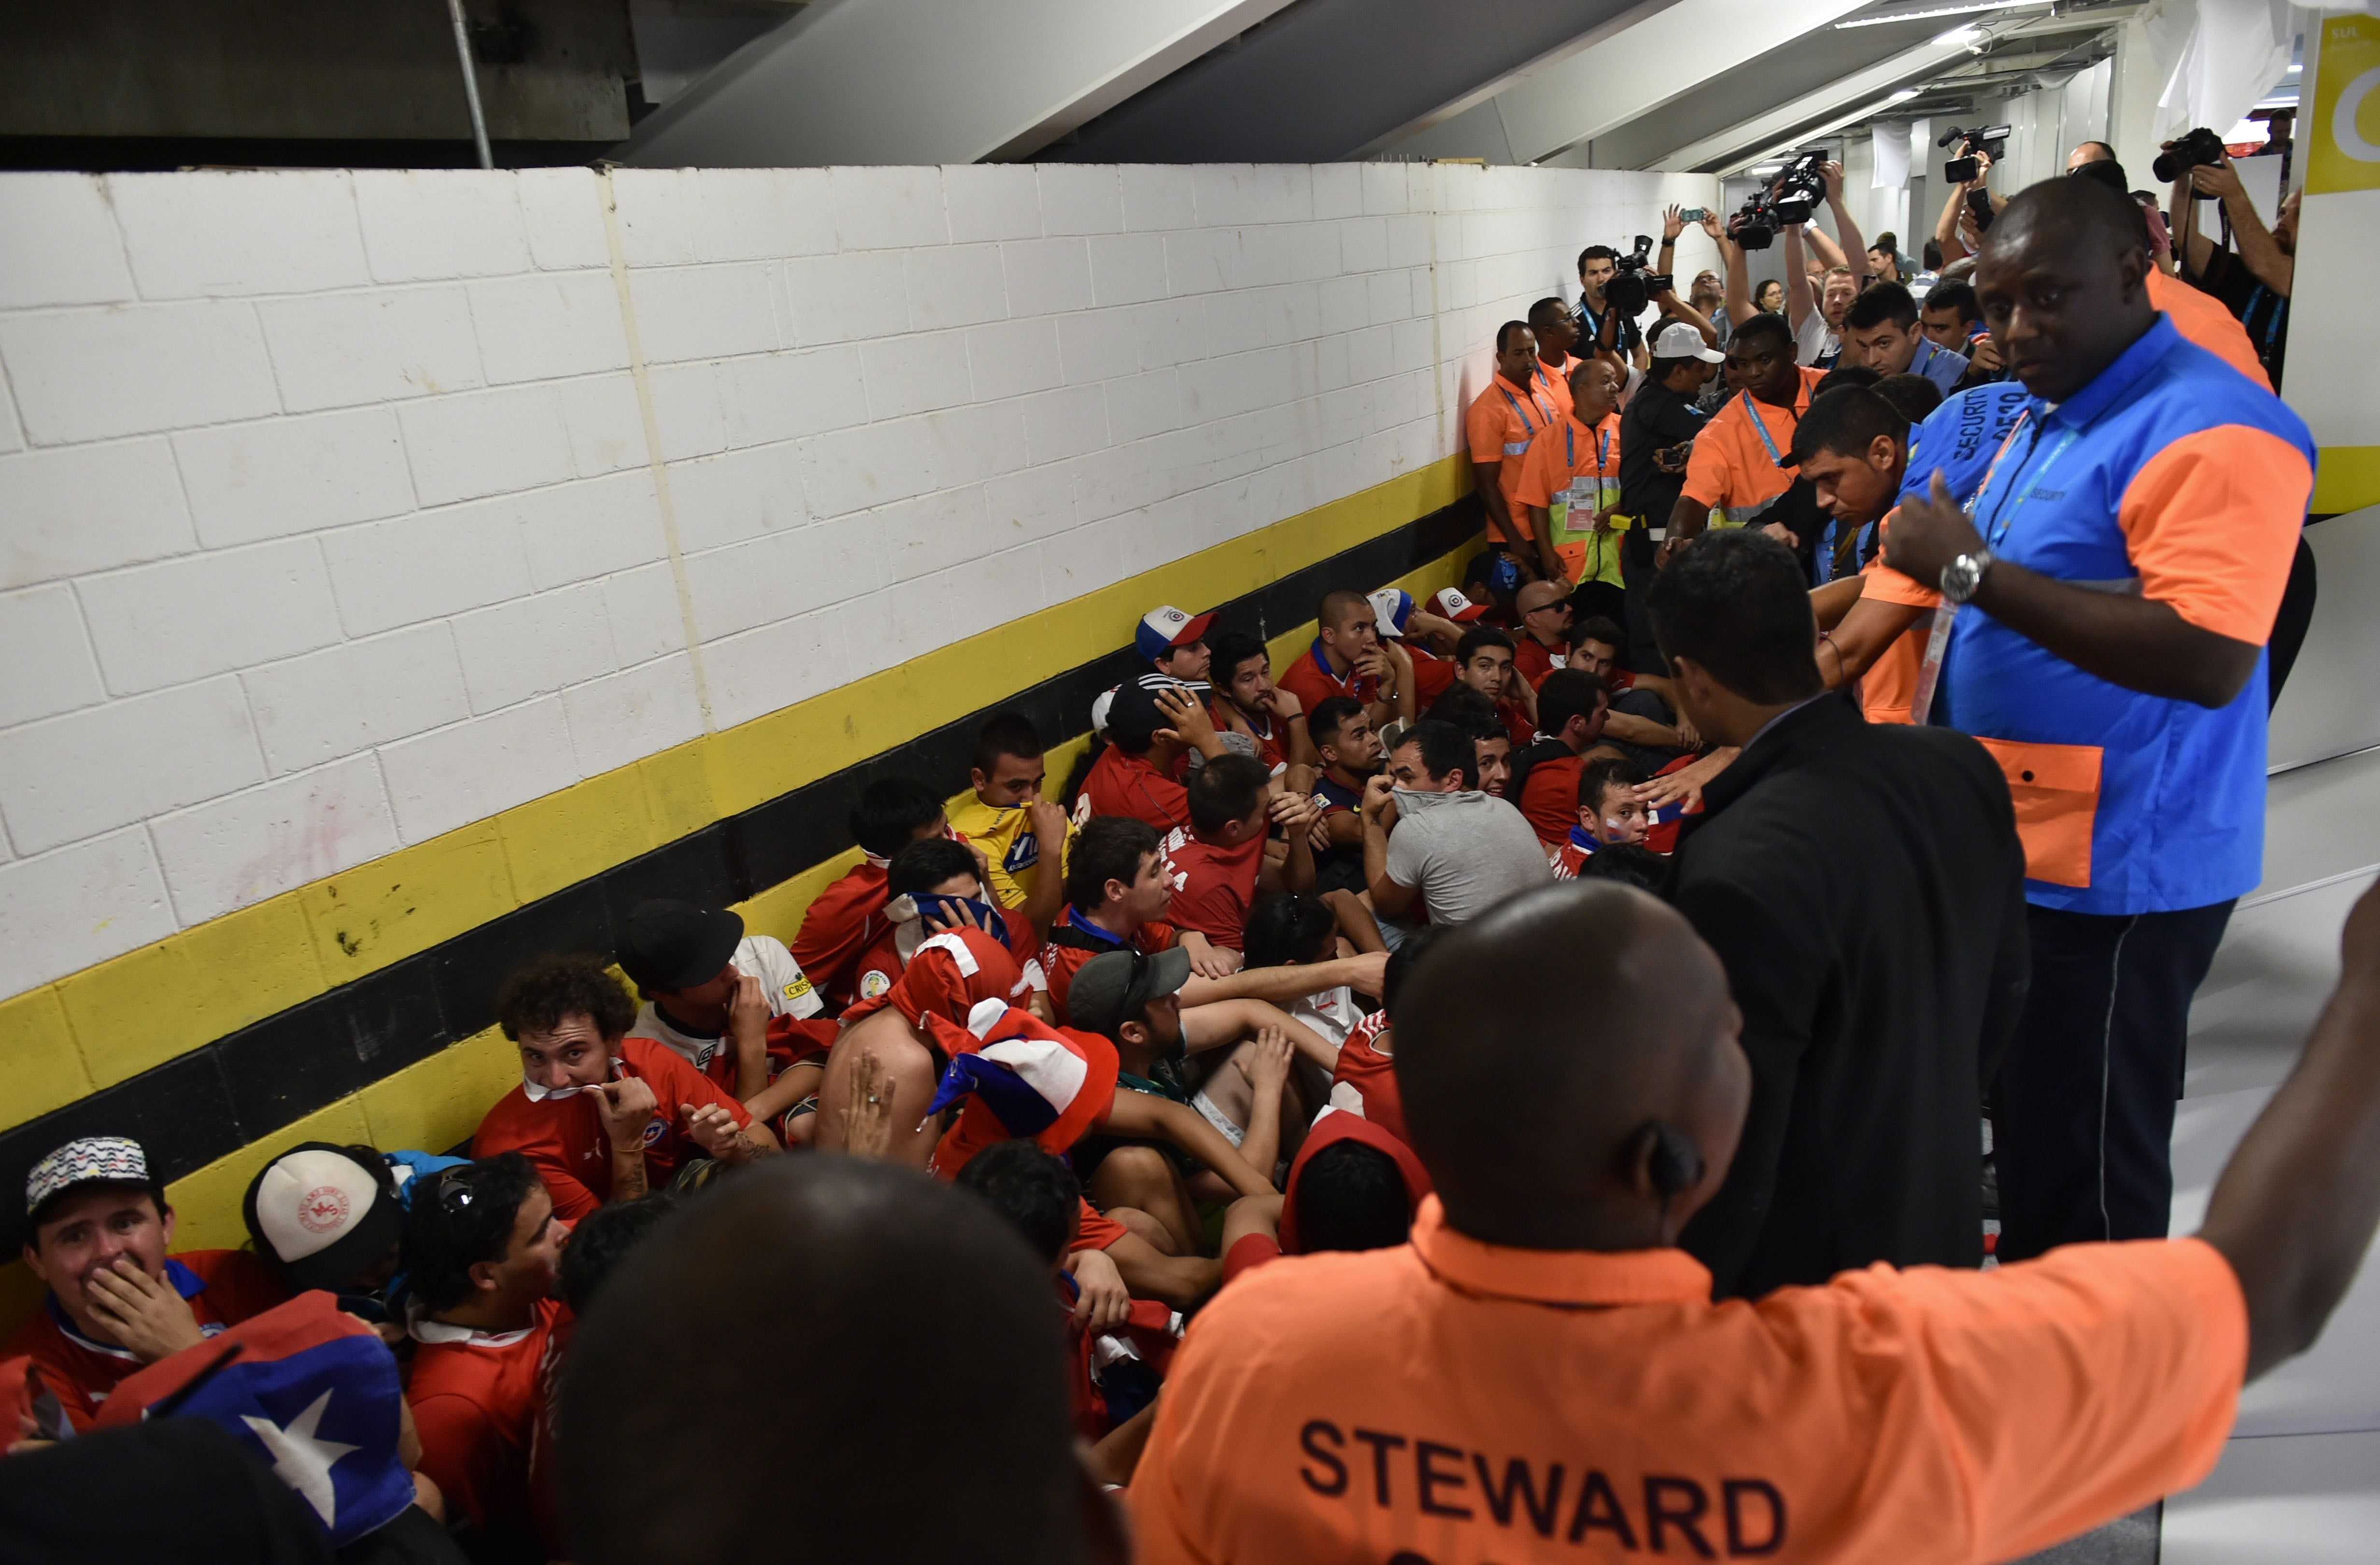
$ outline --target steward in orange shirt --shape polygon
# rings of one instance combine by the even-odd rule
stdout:
[[[2348,924],[2344,982],[2301,1061],[2218,1183],[2198,1238],[2081,1245],[1992,1272],[1875,1267],[1754,1301],[1710,1302],[1708,1273],[1675,1245],[1679,1231],[1725,1179],[1751,1084],[1721,964],[1673,909],[1610,882],[1577,881],[1521,894],[1443,937],[1401,995],[1396,1056],[1414,1146],[1435,1185],[1405,1247],[1275,1261],[1226,1288],[1189,1328],[1130,1492],[1143,1565],[1227,1560],[1241,1565],[1733,1558],[1915,1564],[2002,1560],[2044,1547],[2202,1479],[2223,1451],[2241,1381],[2309,1345],[2342,1294],[2380,1210],[2380,892],[2367,893]]]
[[[1549,542],[1534,533],[1524,508],[1516,500],[1524,460],[1534,439],[1555,424],[1560,411],[1536,383],[1538,361],[1536,337],[1525,322],[1506,321],[1497,334],[1495,375],[1471,405],[1466,417],[1466,437],[1478,491],[1487,514],[1487,531],[1490,548],[1516,559],[1529,574],[1548,580],[1560,576],[1560,564]]]
[[[1792,535],[1784,539],[1806,563],[1811,557],[1816,538],[1802,536],[1817,519],[1815,505],[1799,504],[1788,498],[1795,480],[1783,463],[1822,371],[1795,365],[1795,342],[1782,317],[1757,315],[1736,328],[1726,351],[1730,383],[1741,385],[1695,439],[1680,499],[1670,517],[1661,560],[1705,529],[1712,509],[1722,511],[1728,526],[1775,525]]]
[[[1574,392],[1564,397],[1564,416],[1544,438],[1535,441],[1524,461],[1516,499],[1526,508],[1532,530],[1551,539],[1562,566],[1561,580],[1583,585],[1601,581],[1615,593],[1622,591],[1618,529],[1629,524],[1616,514],[1620,503],[1620,370],[1610,359],[1574,361]]]

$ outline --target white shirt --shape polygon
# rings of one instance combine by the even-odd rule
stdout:
[[[803,1020],[819,1014],[824,1004],[783,942],[764,935],[747,935],[737,944],[732,961],[739,973],[759,978],[773,1017],[791,1015]],[[724,1036],[706,1037],[683,1031],[665,1019],[653,1001],[646,1001],[627,1036],[660,1041],[701,1071],[728,1043]]]
[[[1813,367],[1823,357],[1840,353],[1840,334],[1827,323],[1822,307],[1815,303],[1796,332],[1797,346],[1797,364]]]

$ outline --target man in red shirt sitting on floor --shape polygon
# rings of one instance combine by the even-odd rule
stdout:
[[[48,1288],[40,1312],[0,1348],[0,1360],[29,1356],[41,1386],[25,1385],[18,1413],[28,1413],[43,1389],[55,1396],[67,1421],[78,1430],[88,1426],[114,1388],[136,1371],[284,1302],[287,1293],[253,1256],[230,1249],[168,1254],[176,1217],[140,1143],[118,1136],[93,1136],[70,1141],[39,1159],[28,1174],[26,1266]]]
[[[1616,843],[1644,844],[1652,823],[1640,792],[1646,780],[1644,773],[1627,759],[1606,756],[1586,763],[1579,772],[1577,819],[1567,839],[1551,857],[1557,879],[1577,879],[1597,852]]]
[[[1401,716],[1410,721],[1419,705],[1411,659],[1394,640],[1382,641],[1372,601],[1361,592],[1343,589],[1326,593],[1318,606],[1317,640],[1281,674],[1277,684],[1293,694],[1308,713],[1330,697],[1346,696],[1364,703],[1377,727]]]
[[[777,1141],[743,1104],[660,1041],[627,1036],[637,1012],[627,994],[594,956],[543,957],[512,977],[498,998],[498,1025],[519,1048],[524,1078],[489,1110],[472,1142],[476,1159],[518,1150],[535,1166],[558,1213],[572,1221],[613,1198],[629,1198],[670,1184],[698,1155],[732,1166],[780,1151]]]
[[[409,1328],[416,1346],[406,1391],[421,1445],[420,1468],[445,1496],[451,1522],[468,1523],[483,1558],[548,1558],[534,1534],[539,1507],[531,1495],[530,1466],[549,1356],[558,1354],[568,1332],[569,1311],[552,1296],[566,1224],[556,1220],[555,1206],[528,1159],[511,1153],[443,1171],[414,1198],[403,1240],[416,1311]]]
[[[1260,889],[1303,892],[1311,890],[1316,877],[1309,831],[1321,813],[1310,795],[1269,792],[1269,778],[1261,762],[1229,754],[1210,761],[1191,778],[1185,794],[1191,826],[1168,834],[1163,848],[1172,892],[1171,918],[1178,927],[1196,930],[1211,944],[1238,952],[1245,917]],[[1277,869],[1267,863],[1266,845],[1271,826],[1280,825],[1287,838],[1286,855]]]
[[[1278,685],[1271,675],[1269,652],[1263,639],[1247,631],[1228,631],[1214,637],[1211,665],[1216,700],[1211,710],[1216,724],[1247,734],[1256,744],[1257,757],[1272,775],[1287,774],[1292,792],[1306,792],[1318,763],[1308,733],[1305,709],[1295,695]]]
[[[965,926],[978,928],[997,939],[1019,963],[1034,1000],[1042,995],[1048,985],[1035,956],[1040,947],[1030,921],[1021,910],[1001,906],[990,894],[969,844],[941,839],[926,839],[908,844],[893,856],[888,870],[890,931],[864,954],[857,965],[856,989],[861,1001],[877,1000],[887,994],[923,941],[934,934]],[[1038,1013],[1047,1003],[1032,1007]]]
[[[1521,633],[1515,637],[1515,663],[1520,674],[1533,689],[1540,686],[1550,671],[1562,665],[1568,655],[1573,614],[1568,584],[1537,580],[1520,588],[1515,601]]]
[[[1601,680],[1565,667],[1549,675],[1536,693],[1540,728],[1536,740],[1514,758],[1514,776],[1507,790],[1550,854],[1566,841],[1577,819],[1578,777],[1589,751],[1619,755],[1601,741],[1609,706]]]
[[[822,1001],[782,942],[765,935],[747,935],[739,914],[666,899],[651,899],[633,908],[623,934],[619,963],[643,999],[629,1036],[661,1041],[737,1098],[763,1123],[773,1122],[812,1096],[838,1027],[821,1015]],[[786,1118],[784,1127],[807,1139],[808,1114]]]
[[[1208,761],[1230,752],[1194,687],[1160,673],[1137,675],[1119,688],[1107,714],[1106,745],[1083,782],[1074,817],[1078,827],[1097,816],[1130,816],[1166,832],[1189,824],[1182,777],[1189,752],[1195,749]]]
[[[886,869],[892,855],[913,840],[951,835],[942,798],[914,779],[882,778],[868,786],[848,819],[850,831],[864,855],[863,862],[832,883],[809,904],[790,952],[794,961],[824,996],[830,1010],[838,1013],[853,1001],[856,959],[890,929],[884,916]]]

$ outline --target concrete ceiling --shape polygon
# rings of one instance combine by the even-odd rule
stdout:
[[[1095,162],[1313,162],[1377,157],[1623,168],[1715,167],[1813,126],[1862,115],[1897,91],[1971,68],[1972,54],[1943,35],[1973,21],[1985,44],[2039,27],[2092,32],[2121,18],[2123,6],[2098,6],[2061,21],[2039,0],[2022,9],[1947,16],[1928,0],[1010,0],[999,8],[934,0],[818,0],[737,51],[642,123],[621,155],[634,163],[965,162],[987,159]],[[638,0],[638,6],[752,6],[756,0]]]

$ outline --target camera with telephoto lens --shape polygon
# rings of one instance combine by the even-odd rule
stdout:
[[[2154,160],[2152,167],[2155,178],[2162,184],[2187,178],[2192,167],[2219,165],[2227,155],[2226,147],[2218,135],[2210,128],[2200,127],[2192,129],[2175,141]],[[2198,200],[2211,199],[2203,193],[2192,191]]]
[[[1824,149],[1810,149],[1796,154],[1778,176],[1745,200],[1732,225],[1734,238],[1746,250],[1767,249],[1781,227],[1807,222],[1826,193],[1821,169],[1828,156]]]
[[[1647,269],[1653,242],[1649,236],[1637,235],[1632,252],[1614,258],[1615,274],[1604,286],[1607,305],[1619,310],[1623,319],[1633,320],[1647,308],[1654,295],[1674,290],[1674,274],[1650,273]]]

